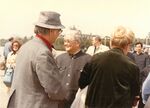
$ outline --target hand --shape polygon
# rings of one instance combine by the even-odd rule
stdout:
[[[140,96],[135,96],[135,100],[134,98],[132,106],[136,106],[140,98]]]

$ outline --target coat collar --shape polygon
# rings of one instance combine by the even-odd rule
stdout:
[[[80,49],[80,51],[73,55],[68,53],[68,54],[71,58],[75,58],[81,55],[83,53]]]
[[[110,50],[123,54],[124,56],[123,50],[120,48],[113,48]]]
[[[45,45],[49,48],[50,51],[52,51],[53,45],[52,46],[50,42],[49,42],[44,38],[40,35],[36,35],[36,37],[43,41]]]

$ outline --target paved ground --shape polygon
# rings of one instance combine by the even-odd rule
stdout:
[[[3,84],[2,80],[4,73],[5,72],[0,70],[0,108],[6,108],[6,103],[8,95],[6,92],[7,90],[6,86]]]

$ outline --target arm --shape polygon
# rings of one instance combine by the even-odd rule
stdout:
[[[59,73],[59,71],[56,64],[54,59],[52,55],[48,52],[44,53],[41,53],[37,58],[36,69],[37,77],[38,77],[41,84],[45,90],[45,91],[51,99],[58,100],[60,100],[64,98],[65,94],[65,90],[62,85],[61,83],[62,79],[62,77]]]
[[[146,101],[147,101],[150,94],[150,74],[149,74],[143,84],[142,89],[142,98],[144,103],[146,103]]]
[[[90,71],[91,73],[90,68],[90,63],[87,63],[84,67],[82,72],[81,73],[78,84],[80,85],[78,86],[82,89],[86,87],[90,82],[90,78],[89,80],[90,76]]]
[[[131,90],[132,93],[130,94],[133,94],[133,106],[136,106],[140,98],[139,93],[140,95],[140,84],[139,77],[140,71],[138,67],[135,67],[133,72],[132,79],[133,77],[132,81]]]

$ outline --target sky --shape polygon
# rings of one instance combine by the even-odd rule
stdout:
[[[33,30],[34,28],[34,24],[38,19],[40,11],[55,11],[61,14],[60,18],[63,25],[67,28],[71,26],[75,26],[76,27],[82,31],[82,33],[99,35],[103,37],[106,36],[110,36],[114,29],[116,27],[121,25],[129,28],[133,30],[137,38],[146,38],[146,37],[150,31],[150,1],[148,0],[0,0],[0,38],[8,38],[11,36],[22,36],[20,37],[29,36],[33,36],[34,34]]]

